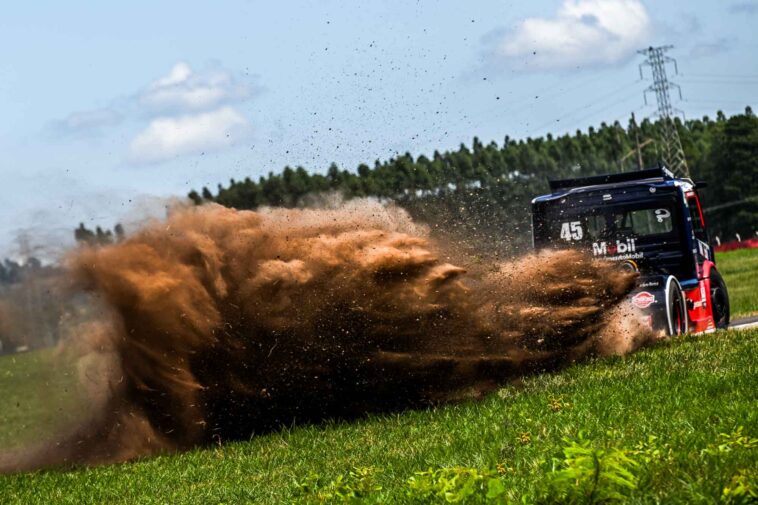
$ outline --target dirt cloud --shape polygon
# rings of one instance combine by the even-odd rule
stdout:
[[[0,468],[9,471],[64,464],[89,464],[120,461],[164,450],[179,450],[220,440],[244,438],[294,422],[308,422],[425,405],[488,391],[510,377],[560,366],[593,352],[614,352],[616,340],[632,346],[620,333],[636,332],[607,316],[633,286],[634,276],[570,251],[535,254],[508,263],[461,267],[446,262],[444,245],[435,243],[401,211],[368,201],[355,201],[334,210],[290,210],[236,211],[213,205],[176,211],[164,222],[152,224],[117,246],[78,250],[67,264],[79,289],[90,293],[101,307],[99,320],[81,324],[68,344],[79,352],[79,366],[91,405],[91,417],[43,446],[0,456]]]

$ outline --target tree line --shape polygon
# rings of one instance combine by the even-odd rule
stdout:
[[[548,190],[547,179],[576,177],[659,166],[661,157],[661,122],[646,119],[638,124],[632,117],[624,128],[618,121],[570,134],[517,140],[506,136],[500,145],[494,141],[484,145],[476,136],[470,146],[461,144],[458,149],[414,157],[409,152],[385,161],[376,160],[372,167],[362,163],[353,171],[332,163],[324,174],[287,166],[280,172],[218,185],[214,193],[206,187],[187,195],[196,204],[212,202],[239,209],[255,209],[261,206],[294,207],[308,206],[314,195],[335,192],[345,198],[372,197],[395,202],[408,210],[415,219],[428,223],[441,234],[451,234],[471,239],[478,249],[483,243],[505,253],[523,250],[529,244],[529,203],[533,197]],[[707,182],[703,197],[710,231],[723,240],[732,240],[737,232],[743,237],[752,236],[758,227],[758,119],[748,106],[743,113],[728,117],[719,111],[714,118],[675,120],[693,180]],[[93,244],[108,244],[123,237],[123,229],[90,231],[81,224],[75,233],[77,240]]]
[[[84,243],[90,245],[107,245],[122,241],[125,236],[124,227],[119,223],[115,225],[113,230],[104,229],[97,225],[94,231],[85,227],[84,223],[80,223],[79,227],[74,232],[75,240],[80,243]]]
[[[0,264],[0,295],[3,291],[3,286],[7,286],[20,283],[30,276],[42,273],[48,273],[54,271],[56,267],[49,265],[43,265],[41,261],[35,257],[28,257],[25,261],[21,262],[5,258]]]
[[[22,262],[6,259],[0,263],[0,354],[19,350],[50,346],[54,344],[60,337],[59,323],[65,311],[65,305],[69,302],[71,297],[65,295],[61,269],[53,265],[44,265],[38,258],[31,257]]]

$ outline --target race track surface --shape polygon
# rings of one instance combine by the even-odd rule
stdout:
[[[758,327],[758,316],[752,316],[750,317],[742,318],[732,321],[730,325],[730,329],[746,329],[751,328]]]

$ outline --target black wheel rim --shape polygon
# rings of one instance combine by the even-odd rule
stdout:
[[[684,333],[683,327],[682,304],[683,299],[681,293],[676,289],[671,296],[668,314],[670,335],[675,336],[680,335]]]

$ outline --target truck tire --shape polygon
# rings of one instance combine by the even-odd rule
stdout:
[[[665,294],[666,298],[666,314],[668,326],[667,332],[669,336],[681,335],[688,332],[688,315],[685,297],[679,283],[675,277],[669,276],[666,282]]]
[[[729,327],[730,317],[730,308],[727,288],[725,283],[718,271],[715,268],[710,270],[710,294],[712,314],[716,328],[723,329]]]

